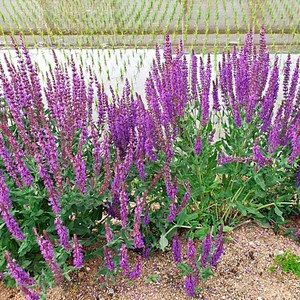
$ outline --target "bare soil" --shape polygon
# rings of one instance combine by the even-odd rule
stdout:
[[[300,279],[290,272],[283,272],[279,266],[273,273],[268,269],[273,265],[273,261],[276,251],[282,251],[289,250],[300,256],[300,244],[292,239],[281,234],[276,235],[272,229],[260,227],[251,221],[226,234],[225,251],[215,274],[206,281],[201,283],[197,299],[218,300],[222,299],[239,300],[245,299],[250,300],[299,300],[300,284]],[[144,262],[142,276],[138,279],[132,281],[117,275],[116,283],[110,282],[106,285],[102,284],[97,271],[101,263],[99,259],[93,259],[85,263],[84,267],[72,275],[72,281],[49,290],[47,300],[85,300],[120,299],[129,300],[139,299],[164,300],[189,299],[185,296],[184,281],[172,259],[172,252],[157,252]],[[4,283],[0,281],[0,299],[20,300],[24,298],[18,288],[10,289],[4,287]],[[156,273],[158,280],[154,282],[146,283],[147,278]],[[131,253],[131,259],[133,264],[136,257],[136,253]],[[300,226],[300,222],[298,221],[292,226]],[[181,236],[183,243],[186,237]]]

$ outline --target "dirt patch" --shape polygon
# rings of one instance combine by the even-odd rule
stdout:
[[[201,290],[197,296],[198,299],[218,300],[223,299],[238,300],[243,299],[252,300],[288,300],[299,299],[300,281],[294,274],[283,272],[279,267],[272,274],[268,269],[273,265],[274,251],[279,250],[283,251],[289,250],[300,256],[300,248],[298,243],[287,237],[276,235],[272,229],[263,229],[252,222],[236,229],[226,235],[225,252],[221,260],[215,275],[200,285]],[[140,299],[163,300],[188,299],[185,295],[183,280],[173,261],[171,252],[157,252],[144,262],[142,276],[136,280],[129,280],[120,276],[116,277],[116,282],[103,285],[97,272],[100,265],[100,259],[94,259],[86,262],[84,267],[72,275],[72,281],[67,283],[63,286],[50,289],[46,300],[83,300],[122,299],[127,300]],[[20,300],[24,298],[18,289],[7,289],[1,281],[0,286],[0,299]],[[136,253],[131,253],[132,265],[136,257]],[[150,276],[158,281],[146,283]],[[185,237],[181,237],[183,242]]]

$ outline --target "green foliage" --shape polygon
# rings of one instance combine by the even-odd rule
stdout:
[[[286,272],[293,272],[296,276],[300,278],[300,257],[293,253],[288,250],[285,251],[285,252],[281,254],[277,254],[274,259],[274,263],[277,265],[281,266],[282,270]],[[276,266],[271,266],[270,269],[271,272],[274,272],[276,270]]]
[[[149,274],[148,278],[145,280],[145,283],[149,284],[150,283],[154,283],[158,281],[159,279],[159,275],[157,274]]]

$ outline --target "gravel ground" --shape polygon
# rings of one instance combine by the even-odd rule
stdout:
[[[275,235],[272,229],[264,229],[253,223],[249,222],[226,235],[225,251],[215,274],[206,281],[201,283],[197,299],[216,300],[224,299],[237,300],[286,300],[299,299],[300,285],[300,280],[292,273],[283,272],[279,267],[272,273],[268,270],[273,264],[274,252],[289,250],[300,256],[300,244],[287,237],[280,235]],[[136,300],[140,299],[163,300],[190,299],[185,296],[183,280],[172,260],[172,255],[169,251],[164,253],[158,252],[143,263],[143,274],[139,279],[130,281],[118,276],[115,283],[110,283],[106,286],[102,286],[99,278],[96,274],[100,261],[96,259],[86,262],[85,266],[73,276],[73,280],[60,287],[53,288],[49,291],[47,300],[92,300],[113,299]],[[17,300],[25,299],[17,289],[5,289],[3,282],[0,282],[0,300],[8,299]],[[158,274],[157,282],[145,283],[150,274]],[[134,262],[136,254],[132,253],[131,258]]]

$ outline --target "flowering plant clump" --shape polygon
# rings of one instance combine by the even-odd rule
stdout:
[[[222,225],[215,239],[215,240],[213,245],[212,235],[209,231],[205,236],[202,242],[202,246],[198,251],[195,244],[194,239],[190,238],[188,239],[186,247],[186,257],[185,262],[182,256],[182,246],[177,233],[173,236],[172,247],[174,261],[182,272],[183,276],[185,276],[185,286],[187,295],[192,297],[196,295],[197,287],[200,283],[200,280],[205,280],[211,275],[212,275],[217,266],[218,262],[223,254],[224,248],[223,226]]]
[[[145,84],[145,98],[133,93],[127,79],[120,94],[111,89],[109,95],[90,68],[86,79],[82,68],[71,57],[70,66],[60,64],[53,51],[54,62],[46,76],[46,84],[42,85],[38,72],[24,44],[15,47],[18,60],[14,65],[5,57],[6,66],[0,65],[0,194],[1,231],[0,250],[0,271],[7,275],[4,251],[18,258],[18,263],[32,274],[38,275],[38,283],[61,282],[72,270],[82,267],[86,255],[100,255],[103,261],[100,272],[109,277],[120,270],[124,276],[135,278],[141,275],[143,262],[153,248],[167,249],[176,229],[185,228],[196,238],[202,238],[208,227],[221,224],[234,224],[243,216],[258,219],[262,222],[283,222],[286,215],[299,211],[299,200],[300,108],[299,59],[293,69],[289,55],[284,68],[283,87],[283,99],[278,99],[279,83],[278,57],[271,63],[266,47],[265,34],[262,26],[259,49],[253,45],[253,33],[249,33],[243,47],[224,54],[218,68],[218,75],[213,78],[211,60],[209,54],[206,61],[192,53],[189,64],[181,43],[174,54],[169,36],[167,34],[162,56],[158,47],[153,65]],[[209,233],[204,239],[200,259],[192,239],[187,242],[188,271],[186,275],[186,293],[193,296],[203,269],[215,268],[223,250],[223,241],[219,233],[213,247],[213,236]],[[182,249],[175,235],[172,245],[175,262],[180,264]],[[135,265],[128,264],[128,253],[132,249],[137,253]]]

